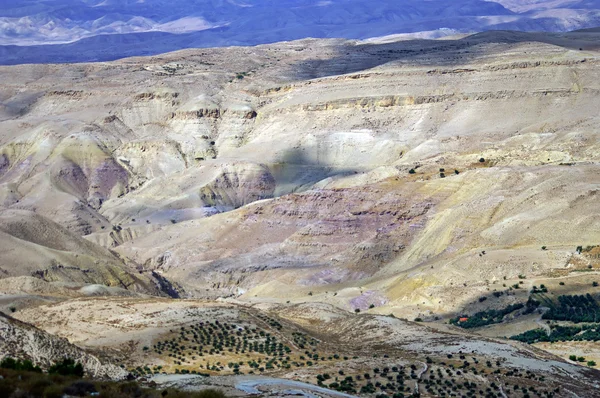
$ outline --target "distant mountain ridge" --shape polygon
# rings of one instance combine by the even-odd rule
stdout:
[[[129,56],[157,54],[187,48],[258,44],[299,39],[307,37],[360,39],[402,33],[430,32],[433,37],[454,33],[502,29],[533,31],[565,31],[600,26],[600,1],[592,0],[570,1],[458,0],[383,0],[376,2],[364,0],[334,0],[324,1],[302,0],[172,0],[119,1],[109,0],[52,0],[41,2],[30,0],[0,0],[0,64],[81,62],[111,60]]]

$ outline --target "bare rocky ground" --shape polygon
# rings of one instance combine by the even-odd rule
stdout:
[[[597,256],[575,250],[600,242],[596,200],[598,185],[599,32],[589,31],[560,34],[496,32],[437,40],[377,41],[307,40],[254,47],[193,50],[108,63],[0,67],[0,305],[4,312],[138,373],[184,370],[215,375],[234,374],[235,362],[241,371],[317,384],[316,375],[327,373],[339,381],[379,369],[405,366],[405,388],[421,390],[451,373],[466,393],[465,380],[492,389],[497,395],[523,383],[539,389],[562,386],[559,396],[593,396],[598,373],[548,354],[568,355],[566,346],[539,345],[544,350],[498,339],[539,324],[534,316],[467,334],[444,323],[449,317],[526,301],[531,287],[545,283],[553,295],[600,292],[591,282],[600,278]],[[291,348],[290,358],[261,371],[247,365],[252,360],[270,361],[274,356],[224,351],[184,355],[153,346],[180,337],[180,328],[216,321],[271,333]],[[320,341],[319,358],[311,365],[292,333],[301,333]],[[399,372],[388,371],[379,384],[396,383]],[[521,282],[523,287],[497,298],[492,295]],[[596,343],[580,346],[595,358]],[[475,371],[456,373],[466,360]],[[280,330],[259,316],[270,317],[283,326]],[[422,318],[428,326],[400,320]]]

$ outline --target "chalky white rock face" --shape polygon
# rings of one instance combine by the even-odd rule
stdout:
[[[74,360],[82,364],[86,373],[90,376],[100,378],[124,379],[128,373],[119,367],[109,364],[104,364],[96,357],[69,343],[67,339],[51,335],[32,326],[0,314],[0,359],[7,357],[31,360],[40,367],[46,368],[66,357]]]

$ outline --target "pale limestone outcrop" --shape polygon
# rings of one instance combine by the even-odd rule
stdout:
[[[91,377],[121,380],[127,376],[127,371],[109,363],[103,363],[95,356],[70,343],[64,338],[54,336],[27,324],[0,313],[0,359],[11,357],[19,359],[29,359],[35,364],[45,369],[64,358],[70,358],[82,364],[86,373]]]

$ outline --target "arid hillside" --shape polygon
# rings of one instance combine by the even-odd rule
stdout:
[[[554,356],[524,345],[471,335],[455,330],[447,332],[388,316],[352,314],[326,304],[285,304],[249,306],[232,303],[210,303],[192,300],[108,298],[75,300],[18,312],[20,318],[89,350],[100,351],[136,376],[150,379],[160,385],[181,387],[192,390],[215,386],[227,392],[229,396],[245,396],[253,391],[248,387],[261,388],[254,393],[266,392],[265,396],[289,397],[314,393],[324,397],[374,397],[376,393],[392,395],[396,392],[409,397],[418,392],[427,397],[456,393],[501,396],[506,393],[519,397],[526,396],[527,391],[543,397],[591,396],[598,385],[598,371],[567,363]],[[281,387],[293,388],[304,392],[295,394]]]
[[[579,394],[593,390],[595,374],[575,364],[597,367],[600,351],[595,341],[600,275],[600,221],[596,199],[599,187],[598,100],[600,93],[600,33],[592,30],[562,34],[492,32],[434,40],[401,40],[391,37],[368,41],[306,40],[259,46],[192,50],[107,63],[0,67],[0,309],[14,317],[105,357],[138,375],[165,371],[236,372],[223,364],[242,362],[238,370],[323,385],[322,372],[335,372],[336,347],[345,348],[354,377],[369,368],[394,365],[380,358],[388,351],[409,370],[414,358],[426,365],[421,374],[450,371],[448,359],[473,354],[473,374],[462,380],[471,383],[483,369],[490,389],[497,374],[482,365],[488,361],[508,371],[499,379],[503,386],[527,378],[548,397],[559,386]],[[235,334],[249,330],[258,345],[280,344],[256,335],[261,330],[290,345],[292,359],[252,357],[252,361],[222,347],[210,337],[211,349],[180,349],[188,333],[225,333],[213,318],[222,319]],[[299,337],[322,341],[318,365],[308,365]],[[241,391],[235,379],[225,378],[214,385]],[[364,380],[351,388],[375,396]],[[429,382],[411,382],[408,390],[431,387]],[[429,343],[434,367],[422,356]],[[575,371],[581,373],[581,382],[566,381]],[[258,373],[258,358],[272,364]],[[537,371],[535,380],[519,372]],[[242,390],[256,381],[243,379]],[[178,383],[169,376],[160,383]],[[566,389],[554,396],[571,396]],[[380,359],[367,358],[372,350]],[[538,379],[543,372],[551,382]],[[514,335],[520,342],[504,340]]]
[[[385,42],[301,41],[267,46],[188,51],[111,63],[71,65],[28,65],[2,68],[1,138],[2,245],[20,244],[17,257],[4,250],[2,268],[6,276],[31,275],[90,283],[73,270],[102,267],[92,282],[126,286],[160,275],[173,282],[182,294],[194,297],[239,295],[241,299],[312,300],[331,302],[350,309],[380,306],[413,316],[425,309],[441,313],[455,310],[473,297],[522,275],[541,276],[570,267],[579,259],[575,247],[599,242],[596,206],[598,146],[596,138],[598,85],[598,33],[542,34],[491,32],[456,39]],[[30,257],[25,270],[19,261]]]

